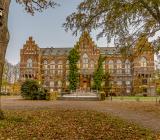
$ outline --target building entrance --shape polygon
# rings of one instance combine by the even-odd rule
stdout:
[[[80,75],[80,89],[85,90],[89,90],[91,87],[91,81],[90,83],[91,79],[89,75]]]

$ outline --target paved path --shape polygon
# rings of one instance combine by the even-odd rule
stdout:
[[[102,112],[104,112],[117,116],[130,122],[133,122],[157,132],[160,132],[160,105],[155,105],[155,103],[153,102],[141,102],[129,101],[131,102],[123,101],[74,101],[34,101],[24,100],[20,98],[22,97],[2,97],[2,107],[5,111],[6,108],[8,110],[29,109],[33,110],[36,109],[69,109],[88,110],[94,110]]]

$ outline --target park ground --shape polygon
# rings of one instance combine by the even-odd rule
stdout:
[[[139,99],[135,98],[136,100],[128,98],[123,97],[117,97],[112,100],[98,101],[36,101],[24,100],[18,96],[12,96],[8,97],[6,96],[1,98],[2,109],[5,111],[6,119],[0,122],[0,139],[7,139],[5,138],[14,139],[78,139],[129,139],[133,139],[137,140],[142,139],[146,140],[153,139],[160,139],[159,135],[160,131],[160,104],[156,104],[155,100],[151,98]]]

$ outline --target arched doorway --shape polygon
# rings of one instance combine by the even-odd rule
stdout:
[[[90,90],[91,86],[91,76],[89,75],[80,75],[80,89],[85,90],[85,91]]]

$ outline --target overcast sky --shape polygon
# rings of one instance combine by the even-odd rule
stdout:
[[[10,7],[9,24],[10,35],[11,35],[6,57],[8,61],[14,64],[18,63],[20,60],[20,50],[23,46],[24,42],[25,43],[29,36],[33,36],[36,42],[39,46],[40,47],[73,47],[76,42],[79,38],[71,35],[73,34],[69,33],[66,33],[61,25],[65,22],[65,18],[75,10],[77,6],[82,0],[58,0],[61,5],[61,6],[54,9],[49,9],[42,13],[36,13],[34,17],[26,13],[21,5],[15,3],[15,0],[12,0]],[[107,42],[105,38],[96,41],[96,33],[92,33],[92,37],[98,46],[107,46]]]

